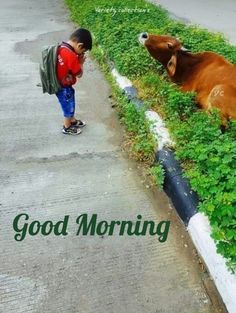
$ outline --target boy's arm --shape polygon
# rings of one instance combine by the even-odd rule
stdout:
[[[81,66],[81,68],[79,72],[76,76],[79,78],[82,77],[83,73],[83,65],[86,59],[86,57],[84,53],[80,55],[78,55],[78,58]]]
[[[82,67],[83,67],[80,59],[79,56],[75,56],[72,61],[71,59],[70,62],[68,65],[69,71],[73,76],[77,76],[79,73],[79,75],[83,72]]]
[[[72,61],[70,65],[69,68],[70,66],[70,71],[72,75],[80,77],[83,75],[83,65],[85,61],[85,57],[83,53],[82,55],[79,55],[74,58],[73,63]]]

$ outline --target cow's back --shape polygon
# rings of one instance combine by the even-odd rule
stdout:
[[[228,94],[227,98],[233,97],[236,103],[236,66],[227,61],[225,58],[212,52],[204,52],[202,53],[194,54],[194,58],[199,58],[199,62],[196,63],[193,67],[185,81],[182,82],[182,91],[195,91],[197,94],[197,101],[201,107],[208,109],[209,107],[208,99],[210,94],[215,87],[221,85],[230,86],[234,88],[225,88],[230,91],[230,95]]]

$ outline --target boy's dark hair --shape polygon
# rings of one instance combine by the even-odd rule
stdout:
[[[91,50],[92,48],[92,38],[91,34],[88,30],[83,28],[79,28],[72,33],[70,37],[70,40],[74,41],[78,43],[83,43],[83,48],[85,48],[87,50]]]

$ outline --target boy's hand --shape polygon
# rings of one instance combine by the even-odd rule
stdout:
[[[76,76],[77,78],[81,78],[83,74],[83,70],[81,70]]]
[[[79,60],[81,64],[85,64],[84,63],[86,59],[85,53],[82,53],[78,55]]]

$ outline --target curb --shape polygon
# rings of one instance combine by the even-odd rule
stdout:
[[[201,213],[197,213],[198,198],[197,194],[191,190],[188,180],[183,177],[183,173],[180,164],[175,160],[174,151],[169,148],[173,143],[162,119],[155,111],[145,111],[146,118],[151,122],[150,128],[154,135],[158,143],[158,150],[156,153],[156,161],[161,163],[165,171],[164,190],[171,200],[181,219],[184,223],[197,250],[203,259],[229,313],[236,313],[236,275],[231,274],[227,269],[224,258],[221,255],[217,254],[215,242],[211,237],[211,230],[208,218]],[[116,69],[112,68],[111,72],[117,84],[124,93],[129,101],[133,102],[138,111],[143,106],[143,102],[137,98],[137,92],[130,80],[125,77],[120,75]]]

